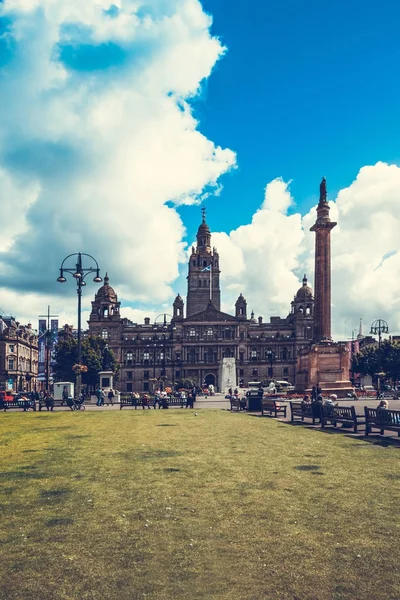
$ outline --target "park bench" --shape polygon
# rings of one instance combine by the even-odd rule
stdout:
[[[147,407],[149,410],[153,404],[154,407],[153,401],[149,399],[148,403],[144,405],[143,404],[143,398],[135,399],[136,398],[124,397],[121,396],[120,401],[120,409],[121,411],[123,407],[134,407],[136,410],[138,406],[143,408],[144,409]]]
[[[262,410],[261,411],[263,417],[265,413],[269,413],[270,416],[274,415],[276,417],[279,415],[283,415],[286,419],[286,410],[287,410],[286,406],[287,405],[283,406],[278,402],[274,400],[270,400],[262,399],[261,406]]]
[[[338,423],[347,424],[351,424],[353,428],[354,433],[356,433],[359,424],[354,406],[348,407],[340,406],[325,405],[320,406],[321,422],[321,427],[323,428],[327,425],[328,421],[336,427]]]
[[[182,408],[186,406],[187,402],[187,399],[175,398],[168,398],[168,406],[178,406]],[[159,401],[158,405],[158,409],[162,408],[162,405]]]
[[[396,431],[400,437],[400,410],[380,409],[373,409],[366,407],[364,408],[365,414],[365,434],[367,437],[369,433],[372,433],[372,429],[375,428],[380,430],[380,434],[383,435],[385,430]]]
[[[317,418],[320,418],[316,414],[314,408],[311,403],[307,404],[300,402],[296,402],[290,401],[291,417],[291,422],[294,422],[296,417],[300,417],[303,422],[305,418],[311,419],[313,424],[314,425]]]
[[[67,401],[62,399],[53,399],[53,407],[58,407],[67,406]],[[40,412],[43,409],[41,408],[46,408],[46,402],[44,398],[40,398],[38,402],[38,407]]]
[[[0,410],[4,410],[4,412],[11,409],[22,409],[27,412],[30,408],[36,411],[36,406],[34,401],[28,399],[26,400],[20,400],[6,401],[0,400]]]
[[[230,401],[231,411],[236,410],[239,412],[241,409],[241,403],[239,398],[230,397]]]

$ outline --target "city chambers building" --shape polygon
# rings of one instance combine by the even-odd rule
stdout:
[[[113,351],[120,365],[118,388],[122,393],[151,391],[164,384],[174,384],[185,379],[191,380],[198,386],[213,384],[216,390],[220,389],[219,373],[223,358],[235,358],[236,381],[245,386],[251,381],[286,380],[295,385],[297,353],[299,349],[310,345],[313,337],[314,319],[314,297],[305,275],[302,286],[291,303],[290,312],[286,318],[275,316],[265,323],[262,317],[255,318],[253,313],[249,316],[245,297],[241,293],[236,302],[234,316],[221,311],[220,269],[219,256],[216,248],[211,246],[211,233],[204,215],[197,233],[197,244],[192,249],[188,265],[186,309],[182,297],[178,294],[173,304],[171,314],[160,315],[153,324],[147,317],[142,325],[120,316],[120,302],[106,275],[103,286],[95,294],[89,321],[89,334],[101,336]]]

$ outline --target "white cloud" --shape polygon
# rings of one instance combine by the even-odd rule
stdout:
[[[92,0],[61,3],[55,0],[6,0],[0,7],[0,13],[12,20],[7,36],[11,49],[8,61],[0,72],[0,105],[8,108],[0,112],[0,194],[8,215],[17,214],[17,226],[11,226],[0,255],[1,284],[10,289],[41,290],[44,296],[58,293],[54,277],[63,257],[75,251],[84,251],[96,257],[103,271],[111,270],[114,285],[132,300],[160,302],[173,297],[171,285],[178,275],[178,263],[182,260],[184,227],[178,214],[167,202],[192,204],[198,202],[206,187],[219,185],[218,178],[235,165],[235,154],[230,150],[217,147],[200,132],[190,106],[190,100],[224,52],[224,47],[208,33],[211,22],[197,0],[143,0],[118,2],[112,15],[106,13],[112,3]],[[102,43],[107,44],[106,60],[116,59],[108,68],[98,68],[104,59]]]
[[[388,321],[392,333],[400,333],[400,246],[398,233],[400,229],[400,167],[379,162],[375,165],[363,167],[352,184],[339,192],[335,202],[331,202],[330,218],[339,224],[331,232],[332,254],[332,330],[335,338],[351,337],[352,329],[358,329],[359,317],[363,317],[367,334],[373,319],[382,318]],[[276,314],[283,316],[288,314],[293,296],[300,286],[303,273],[307,272],[309,283],[313,284],[315,234],[309,231],[316,218],[316,205],[303,218],[299,213],[288,215],[286,211],[293,203],[287,185],[279,178],[267,185],[264,203],[254,216],[251,224],[240,227],[228,235],[221,233],[213,234],[213,240],[221,255],[222,278],[224,309],[232,311],[238,293],[243,292],[248,302],[248,308],[265,317]]]

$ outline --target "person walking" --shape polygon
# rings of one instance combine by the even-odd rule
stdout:
[[[99,404],[97,405],[101,406],[104,406],[105,394],[103,389],[101,389],[100,392]]]
[[[97,398],[96,405],[99,406],[101,405],[101,390],[102,389],[98,388],[95,393],[95,394]]]
[[[114,404],[113,401],[115,397],[115,395],[113,389],[111,388],[108,393],[108,402],[112,405]]]
[[[63,387],[62,398],[62,404],[67,403],[68,405],[68,400],[69,396],[67,386],[65,386]]]

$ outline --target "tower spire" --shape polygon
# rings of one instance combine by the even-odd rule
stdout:
[[[202,216],[202,223],[206,223],[206,208],[204,207],[201,208]]]

